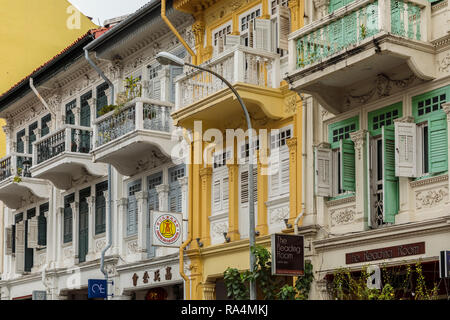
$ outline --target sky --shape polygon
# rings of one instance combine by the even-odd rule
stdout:
[[[85,15],[93,18],[92,20],[95,24],[103,26],[105,20],[124,15],[132,13],[150,1],[151,0],[68,0],[73,5]]]

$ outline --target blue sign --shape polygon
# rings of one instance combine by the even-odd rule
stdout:
[[[88,298],[107,298],[107,280],[92,279],[88,279]]]

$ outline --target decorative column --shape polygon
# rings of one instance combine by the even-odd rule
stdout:
[[[13,132],[13,127],[12,123],[13,123],[10,119],[6,119],[6,123],[8,123],[4,126],[2,126],[3,131],[4,131],[6,138],[6,154],[10,154],[14,151],[12,145],[11,140],[13,136],[12,134]]]
[[[297,0],[290,0],[288,4],[289,8],[291,12],[291,28],[290,32],[292,32],[302,27],[303,25],[304,8],[302,6],[303,1]]]
[[[196,20],[192,26],[192,30],[194,34],[195,40],[195,52],[197,53],[196,60],[198,61],[192,61],[193,64],[202,63],[201,59],[203,51],[203,47],[205,31],[205,24],[202,16],[198,16],[197,15]]]
[[[86,258],[87,261],[96,259],[95,258],[94,238],[95,232],[95,216],[96,212],[95,207],[95,196],[91,196],[86,198],[86,201],[88,205],[88,252]]]
[[[260,232],[260,236],[264,236],[268,233],[267,216],[267,210],[266,203],[268,199],[268,161],[267,154],[263,154],[262,150],[257,150],[257,191],[258,189],[257,198],[257,223],[256,230]]]
[[[203,300],[216,300],[216,296],[215,289],[216,286],[215,283],[211,282],[206,282],[202,284],[203,290]]]
[[[229,228],[228,231],[228,235],[231,241],[240,240],[239,225],[239,188],[238,184],[239,178],[239,165],[235,163],[232,164],[227,164],[229,177],[229,209],[228,224]]]
[[[63,233],[64,213],[64,209],[63,207],[59,207],[56,212],[57,212],[56,217],[56,244],[55,242],[56,250],[56,254],[55,261],[57,264],[57,266],[61,265],[63,260],[62,246],[63,242]]]
[[[289,203],[290,201],[289,210],[289,223],[294,224],[295,218],[299,214],[297,206],[297,191],[298,187],[297,178],[297,170],[300,170],[297,167],[297,139],[298,138],[294,137],[286,140],[289,150],[289,178],[290,182],[289,189]],[[301,219],[303,220],[306,218],[304,217]]]
[[[148,219],[147,218],[147,214],[146,205],[148,196],[148,192],[144,191],[140,191],[135,193],[136,198],[137,202],[138,216],[138,224],[137,222],[138,228],[138,253],[142,254],[143,257],[146,256],[147,250],[146,235]]]
[[[367,134],[367,130],[362,129],[355,132],[350,133],[350,139],[354,142],[355,156],[355,191],[356,203],[356,220],[359,224],[355,231],[364,231],[368,225],[369,213],[367,209],[370,203],[370,199],[367,197],[368,191],[367,170],[369,169],[367,166],[367,143],[366,138]]]
[[[210,243],[210,224],[209,217],[211,214],[211,191],[212,171],[212,167],[200,168],[201,186],[201,240],[206,248]]]
[[[169,207],[168,204],[169,200],[168,196],[169,190],[169,185],[165,184],[160,184],[155,187],[156,191],[158,195],[159,211],[163,211],[165,212],[169,211]]]
[[[125,245],[124,241],[124,237],[126,234],[127,209],[128,205],[128,198],[122,198],[118,200],[117,199],[118,215],[118,221],[119,229],[118,227],[119,232],[117,236],[118,237],[119,249],[119,255],[125,255],[127,254]]]
[[[79,243],[78,230],[78,216],[77,212],[78,212],[79,203],[75,201],[71,203],[70,204],[70,205],[72,213],[72,248],[74,256],[74,263],[77,264],[78,262],[78,256],[79,252],[78,247]]]

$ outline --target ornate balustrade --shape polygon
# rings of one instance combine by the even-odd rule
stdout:
[[[87,127],[71,125],[65,125],[64,127],[56,131],[33,143],[33,165],[36,165],[53,158],[65,152],[88,153],[91,151],[92,129]]]
[[[149,99],[138,98],[126,104],[126,105],[117,111],[113,111],[100,117],[95,121],[94,134],[95,148],[97,148],[136,130],[150,130],[166,132],[170,132],[171,126],[169,121],[172,104],[168,103]]]
[[[279,86],[279,56],[273,53],[258,49],[238,45],[228,49],[201,66],[211,70],[221,75],[232,84],[239,82],[270,88],[274,88]],[[189,105],[196,102],[225,88],[226,86],[221,80],[209,73],[193,69],[188,74],[180,76],[177,80],[176,86],[177,94],[176,109]]]
[[[293,33],[290,38],[294,40],[296,52],[296,68],[301,69],[316,63],[324,61],[339,53],[353,48],[379,34],[383,33],[396,35],[410,40],[427,41],[427,24],[425,10],[429,4],[420,0],[357,0],[347,5]]]
[[[31,175],[29,171],[29,168],[31,164],[32,157],[28,154],[16,153],[11,153],[13,154],[3,157],[0,161],[0,182],[5,180],[12,176],[26,177],[30,177]]]

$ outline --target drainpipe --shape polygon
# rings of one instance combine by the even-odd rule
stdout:
[[[192,222],[193,217],[192,200],[191,202],[193,192],[192,183],[193,172],[192,161],[192,152],[190,152],[190,159],[191,164],[189,165],[188,186],[188,204],[187,208],[188,212],[188,235],[186,241],[180,246],[179,253],[179,271],[181,276],[184,280],[185,284],[184,288],[184,292],[185,300],[190,300],[191,295],[190,294],[190,280],[188,276],[184,272],[184,252],[185,248],[189,245],[192,240],[192,229],[193,227]],[[183,130],[184,139],[188,138],[185,130]]]
[[[33,79],[31,76],[29,80],[29,85],[32,90],[38,98],[42,103],[47,110],[51,113],[52,119],[54,119],[55,123],[55,129],[56,127],[56,115],[51,109],[48,105],[47,103],[42,97],[37,90],[34,85]]]
[[[302,113],[302,208],[301,212],[296,218],[294,222],[294,234],[298,234],[298,223],[302,217],[303,217],[306,210],[305,205],[305,198],[306,194],[305,190],[306,184],[306,132],[306,123],[307,106],[305,106],[305,101],[302,94],[298,95],[300,96],[304,110]]]
[[[161,17],[165,23],[166,23],[169,28],[175,35],[180,41],[192,57],[193,61],[191,62],[196,65],[196,55],[195,53],[181,36],[176,29],[169,20],[166,15],[166,0],[161,0]]]
[[[101,255],[100,270],[104,275],[106,280],[108,280],[108,275],[104,267],[105,252],[111,247],[112,243],[112,204],[111,206],[112,200],[112,188],[111,184],[112,180],[111,175],[112,177],[112,171],[111,164],[108,164],[108,202],[109,200],[108,214],[109,222],[107,227],[108,231],[108,242],[105,248],[102,250]],[[85,49],[85,58],[93,68],[108,84],[111,90],[110,104],[114,104],[114,86],[112,82],[107,78],[103,72],[90,58],[89,53],[87,49]]]

